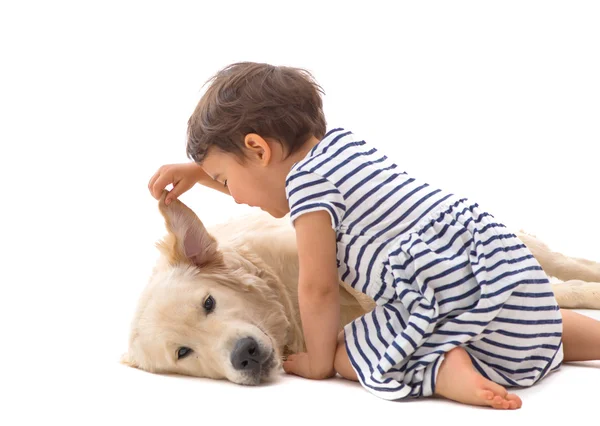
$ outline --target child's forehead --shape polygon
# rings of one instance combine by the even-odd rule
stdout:
[[[204,168],[212,169],[217,167],[223,164],[226,159],[225,153],[214,150],[209,151],[200,164]]]
[[[223,168],[233,166],[240,167],[244,167],[244,166],[237,157],[234,153],[226,152],[217,149],[209,151],[200,164],[206,171],[212,170],[219,171]]]

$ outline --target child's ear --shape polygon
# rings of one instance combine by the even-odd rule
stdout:
[[[250,133],[245,136],[244,143],[245,146],[251,159],[259,161],[263,165],[269,164],[272,155],[272,151],[270,146],[268,142],[263,138],[259,135],[255,133]]]

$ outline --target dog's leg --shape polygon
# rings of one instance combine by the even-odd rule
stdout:
[[[561,308],[580,309],[600,309],[600,282],[587,282],[579,280],[571,280],[565,282],[551,285],[558,303]]]
[[[555,277],[563,281],[575,280],[586,281],[592,283],[596,283],[600,282],[600,263],[585,259],[569,257],[561,253],[552,251],[548,246],[535,237],[524,233],[519,233],[518,236],[529,249],[540,264],[545,272],[548,276]]]
[[[564,281],[573,280],[577,280],[591,282],[600,282],[600,263],[585,259],[569,257],[560,253],[553,252],[549,262],[542,266],[548,275],[552,276]]]

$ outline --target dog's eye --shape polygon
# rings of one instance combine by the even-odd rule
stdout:
[[[178,350],[177,354],[178,360],[186,357],[193,352],[190,348],[184,347],[180,347]]]
[[[215,307],[215,301],[213,297],[209,295],[205,300],[203,306],[207,313],[209,313],[213,311]]]

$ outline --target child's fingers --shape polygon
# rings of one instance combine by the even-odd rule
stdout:
[[[283,367],[284,371],[288,374],[295,374],[295,365],[294,361],[289,360],[289,357],[288,360],[284,361],[283,363]]]
[[[150,191],[152,195],[152,196],[156,198],[153,188],[156,181],[160,175],[160,171],[157,171],[151,178],[148,184],[148,188]]]
[[[155,199],[159,199],[163,189],[169,184],[163,181],[165,181],[166,180],[164,175],[157,173],[153,178],[151,182],[150,183],[150,191],[152,195]]]
[[[192,187],[194,183],[187,182],[184,180],[174,183],[173,189],[169,193],[166,198],[165,203],[167,206],[174,200],[187,191]]]
[[[153,195],[156,199],[160,199],[163,190],[170,184],[174,184],[173,180],[173,176],[169,174],[165,175],[166,174],[160,174],[154,183],[151,190]]]
[[[291,374],[299,375],[298,367],[299,365],[298,361],[299,357],[298,354],[290,354],[287,358],[283,363],[283,368],[286,373]]]
[[[178,192],[176,187],[174,185],[173,189],[170,190],[165,199],[165,203],[167,206],[175,199],[180,195]],[[183,191],[178,191],[181,192]]]

